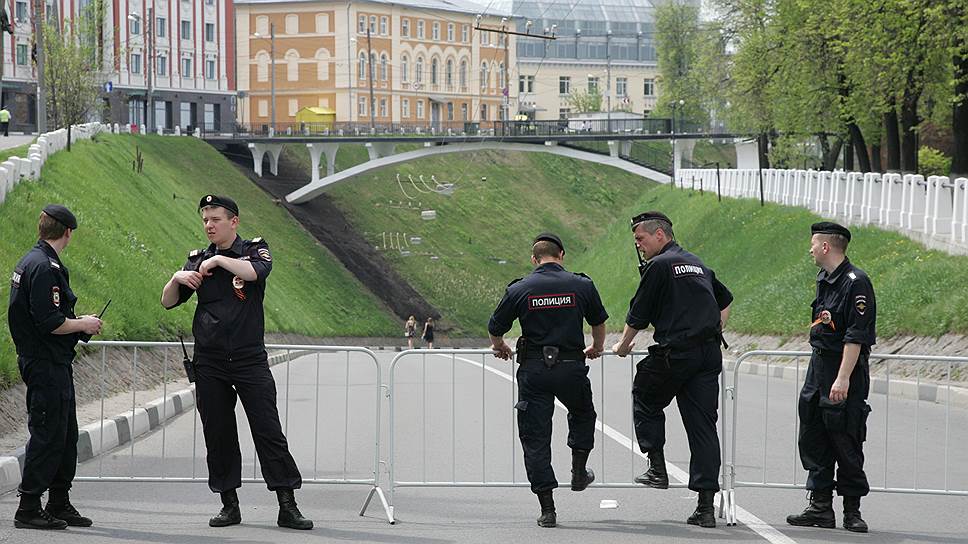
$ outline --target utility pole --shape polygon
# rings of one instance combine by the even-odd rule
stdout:
[[[367,43],[367,58],[369,82],[369,103],[370,101],[369,116],[371,131],[375,131],[375,125],[376,105],[374,95],[374,80],[376,72],[374,65],[374,58],[372,54],[371,43],[371,29],[369,23],[367,23],[366,31]]]
[[[612,32],[609,28],[606,33],[606,76],[607,80],[606,85],[606,91],[607,95],[606,99],[607,117],[607,132],[611,133],[612,129],[611,124],[611,84],[610,61],[610,40]]]
[[[34,0],[35,31],[37,77],[37,126],[38,134],[44,134],[47,130],[46,88],[44,62],[45,58],[45,51],[43,31],[43,24],[46,14],[41,0]]]
[[[148,60],[147,73],[147,97],[146,104],[148,111],[146,117],[148,121],[148,131],[150,132],[157,129],[154,119],[155,115],[153,103],[152,86],[153,73],[155,69],[154,50],[154,45],[155,21],[153,15],[153,5],[148,7],[148,23],[144,29],[148,36],[147,51]]]
[[[510,89],[509,70],[509,38],[507,34],[502,34],[502,38],[504,43],[504,54],[503,73],[504,85],[502,90],[503,96],[503,108],[502,117],[505,122],[510,120],[509,87]],[[506,25],[502,25],[502,32],[506,32],[507,29]]]
[[[509,60],[509,41],[511,35],[545,39],[550,40],[556,40],[555,31],[556,27],[552,27],[549,35],[549,29],[545,29],[545,34],[531,34],[532,21],[527,21],[526,26],[526,32],[520,32],[508,29],[503,19],[501,28],[489,27],[482,27],[479,17],[474,29],[478,31],[488,31],[497,33],[503,35],[505,53],[504,72],[505,86],[503,90],[504,96],[505,121],[509,115],[509,94],[510,84],[508,76]]]
[[[270,52],[271,78],[271,111],[270,109],[271,115],[271,128],[274,134],[276,121],[276,88],[275,51],[275,44],[274,23],[270,22],[269,28],[270,32]]]

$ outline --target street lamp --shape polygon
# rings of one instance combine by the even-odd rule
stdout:
[[[271,83],[270,110],[270,128],[274,133],[276,120],[276,107],[275,84],[276,77],[275,68],[275,44],[274,23],[269,22],[270,58],[270,79]],[[252,35],[259,39],[265,39],[266,37],[257,32]]]
[[[143,42],[146,47],[146,60],[145,65],[147,90],[146,91],[145,118],[149,131],[156,129],[154,121],[154,108],[152,102],[152,73],[154,69],[153,45],[154,39],[154,28],[155,21],[153,15],[153,6],[148,6],[148,23],[142,25],[143,33]],[[142,22],[142,17],[136,13],[132,13],[128,15],[128,20]]]
[[[676,165],[677,161],[676,148],[676,111],[679,110],[681,117],[681,111],[685,103],[686,102],[682,99],[672,103],[672,117],[671,121],[672,129],[672,151],[673,155],[672,166],[672,184],[674,187],[676,180],[675,176],[676,172]]]

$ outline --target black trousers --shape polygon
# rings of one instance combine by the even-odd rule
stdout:
[[[9,122],[2,122],[4,123],[0,123],[0,128],[2,128],[4,136],[8,136],[9,126]]]
[[[535,494],[556,488],[558,484],[551,464],[552,456],[551,446],[552,422],[556,397],[568,410],[568,446],[573,449],[592,450],[594,446],[594,434],[597,415],[594,408],[590,382],[587,376],[588,368],[583,361],[561,361],[549,370],[541,359],[528,359],[520,366],[516,374],[520,397],[516,405],[519,434],[524,454],[525,467],[532,490]]]
[[[264,479],[269,490],[301,488],[302,480],[281,427],[276,402],[276,388],[266,357],[262,355],[253,359],[225,361],[200,357],[196,362],[196,396],[206,442],[210,489],[214,492],[224,492],[241,487],[242,459],[235,415],[236,398],[241,401],[247,417]]]
[[[720,444],[717,431],[719,391],[719,376],[722,370],[722,355],[719,344],[714,340],[698,346],[666,356],[651,354],[638,363],[632,389],[634,426],[639,447],[643,453],[662,450],[665,444],[665,408],[676,399],[688,440],[691,456],[689,468],[689,489],[694,491],[707,490],[719,490],[719,479],[721,464]]]
[[[821,400],[829,397],[829,386],[811,384],[811,378],[820,374],[820,365],[835,365],[839,368],[840,359],[829,359],[815,353],[811,359],[806,381],[799,399],[798,408],[800,422],[798,444],[802,465],[808,472],[806,489],[821,491],[835,490],[842,496],[866,496],[870,490],[864,467],[863,443],[866,439],[868,417],[871,409],[867,402],[866,375],[851,380],[847,401],[837,406],[831,406],[827,401],[821,407]],[[866,361],[859,361],[855,371],[862,366],[866,369]]]
[[[55,362],[21,357],[17,359],[21,376],[27,388],[26,395],[29,437],[26,447],[21,484],[18,489],[21,494],[39,496],[49,489],[70,490],[76,472],[78,428],[76,419],[75,396],[71,363]]]

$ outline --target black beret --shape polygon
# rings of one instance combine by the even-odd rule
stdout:
[[[559,247],[562,252],[566,251],[565,250],[562,242],[558,236],[549,232],[545,232],[538,235],[533,241],[533,245],[541,241],[547,241],[553,243]]]
[[[634,231],[637,225],[642,222],[649,220],[659,220],[667,222],[672,227],[672,222],[670,218],[663,213],[658,211],[646,211],[648,212],[641,213],[633,217],[630,221],[631,230]]]
[[[812,224],[811,228],[811,234],[831,234],[840,235],[846,238],[849,243],[851,237],[851,233],[847,228],[839,224],[832,222],[820,222]]]
[[[43,210],[43,212],[71,230],[77,229],[78,224],[76,218],[70,210],[64,206],[55,204],[48,204]]]
[[[209,194],[201,198],[199,205],[199,209],[209,206],[215,206],[222,207],[230,211],[235,215],[239,215],[239,209],[235,201],[228,197]]]

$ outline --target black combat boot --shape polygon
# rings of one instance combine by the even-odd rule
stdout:
[[[835,515],[832,506],[832,490],[825,491],[812,491],[809,496],[809,505],[802,513],[788,516],[787,523],[796,526],[815,526],[825,528],[834,528],[836,524],[835,519]]]
[[[15,520],[14,524],[16,528],[51,530],[61,530],[67,528],[67,522],[51,515],[48,511],[41,508],[41,503],[40,496],[34,495],[21,494],[20,503],[19,507],[15,514]]]
[[[221,492],[220,495],[223,506],[219,513],[208,521],[211,527],[224,527],[241,523],[241,514],[239,506],[239,500],[235,489],[229,491]]]
[[[276,491],[279,504],[279,512],[277,522],[278,526],[283,527],[302,530],[308,530],[313,528],[313,522],[303,517],[297,506],[292,489],[280,489]]]
[[[83,527],[90,527],[92,524],[92,519],[82,516],[70,502],[67,489],[50,489],[49,492],[48,502],[45,509],[49,514],[55,518],[65,521],[68,526]]]
[[[860,496],[843,496],[843,510],[844,514],[843,523],[843,527],[849,531],[853,532],[868,533],[868,524],[862,519],[860,509]]]
[[[586,450],[572,449],[572,470],[571,491],[582,491],[588,487],[595,480],[595,476],[592,470],[585,468],[590,451]]]
[[[634,482],[658,489],[668,489],[669,485],[669,480],[664,458],[664,454],[662,450],[648,452],[649,464],[649,469],[644,473],[636,477]]]
[[[541,514],[537,521],[538,526],[543,527],[556,527],[556,514],[553,496],[553,490],[538,492],[537,496],[541,507]]]
[[[697,507],[693,514],[687,520],[687,524],[696,525],[707,528],[712,528],[716,527],[714,511],[714,499],[716,492],[711,490],[702,490],[698,492],[698,502]]]

